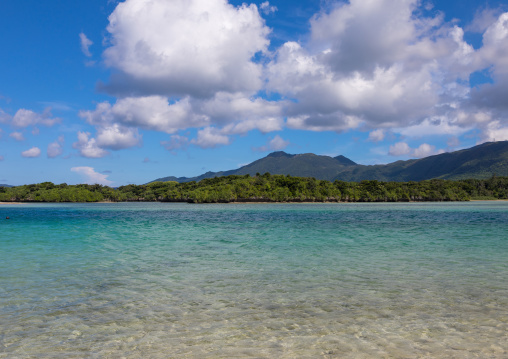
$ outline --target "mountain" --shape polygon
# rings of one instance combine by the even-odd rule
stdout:
[[[5,184],[0,184],[0,187],[13,187],[13,186]]]
[[[385,165],[364,166],[360,165],[349,168],[342,172],[334,179],[338,179],[346,181],[354,181],[369,180],[373,179],[383,181],[418,181],[435,178],[454,180],[466,179],[470,178],[485,179],[490,177],[494,174],[501,176],[508,176],[508,141],[503,141],[499,142],[488,142],[468,149],[426,157],[421,159],[404,161],[399,161]]]
[[[305,154],[288,154],[282,151],[274,152],[265,157],[251,163],[238,169],[218,172],[208,172],[196,177],[166,177],[160,178],[154,181],[175,181],[179,182],[198,181],[202,179],[231,175],[243,175],[248,174],[252,176],[258,173],[262,174],[268,172],[272,174],[281,174],[302,177],[313,177],[320,179],[333,181],[338,180],[358,182],[364,180],[397,181],[418,181],[435,178],[456,180],[470,178],[486,179],[495,174],[499,176],[508,176],[508,140],[499,142],[488,142],[468,149],[426,157],[426,158],[395,162],[383,165],[360,165],[341,155],[336,157],[322,156],[309,153]]]
[[[293,176],[306,177],[312,177],[331,180],[338,175],[345,169],[350,166],[356,166],[357,164],[343,156],[338,156],[334,158],[327,156],[322,156],[309,153],[295,155],[286,153],[281,151],[271,153],[267,156],[235,170],[216,172],[208,172],[196,177],[189,178],[185,177],[172,177],[174,176],[160,178],[153,181],[174,181],[178,182],[199,181],[205,178],[209,178],[232,175],[254,175],[258,173],[262,174],[268,172],[272,174],[289,174]]]

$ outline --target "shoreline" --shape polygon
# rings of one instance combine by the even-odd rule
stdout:
[[[508,202],[508,199],[473,199],[465,201],[279,201],[281,202],[273,201],[254,201],[250,200],[246,201],[216,202],[199,202],[177,201],[117,201],[119,202],[111,201],[83,202],[41,202],[37,201],[21,202],[0,202],[0,205],[13,205],[36,204],[109,204],[132,203],[183,203],[200,205],[205,204],[347,204],[370,203],[374,204],[401,203],[455,203],[462,202],[460,203],[469,202]]]

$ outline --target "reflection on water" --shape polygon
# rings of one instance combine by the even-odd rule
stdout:
[[[278,358],[502,358],[508,356],[508,261],[508,204],[497,202],[477,202],[457,204],[316,204],[259,205],[115,204],[0,206],[0,218],[11,217],[8,223],[0,223],[0,358],[48,357],[209,358],[233,357]]]

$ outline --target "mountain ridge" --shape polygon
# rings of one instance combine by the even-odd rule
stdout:
[[[258,173],[262,174],[268,172],[272,174],[281,174],[302,177],[313,177],[317,179],[333,181],[337,180],[357,182],[364,180],[376,180],[390,182],[420,181],[434,178],[455,180],[470,178],[485,179],[493,175],[508,176],[508,141],[501,141],[497,142],[488,142],[466,149],[434,155],[419,159],[401,160],[382,165],[361,165],[342,155],[333,157],[309,153],[299,154],[289,154],[283,151],[276,151],[237,169],[215,172],[210,171],[195,177],[179,177],[171,176],[159,178],[150,182],[165,181],[187,182],[192,181],[199,181],[203,179],[231,175],[254,175]]]

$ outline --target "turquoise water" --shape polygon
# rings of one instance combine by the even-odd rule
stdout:
[[[201,205],[156,203],[0,205],[0,358],[352,358],[506,358],[508,352],[508,202],[471,202],[467,203],[325,204],[253,204]]]

